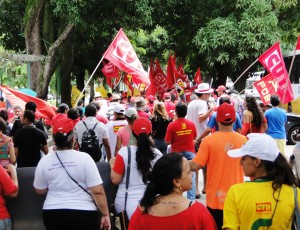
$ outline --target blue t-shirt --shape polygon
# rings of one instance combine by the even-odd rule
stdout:
[[[219,129],[216,119],[217,112],[214,113],[213,113],[209,120],[208,125],[207,123],[207,127],[210,127],[211,129],[215,128],[217,132]],[[233,130],[235,131],[240,128],[241,130],[242,126],[241,121],[239,116],[237,112],[236,115],[236,120],[233,124]]]
[[[268,128],[266,133],[275,139],[285,139],[286,137],[285,124],[287,120],[287,118],[286,111],[280,108],[276,107],[270,109],[265,111],[265,116],[267,120],[267,122]]]

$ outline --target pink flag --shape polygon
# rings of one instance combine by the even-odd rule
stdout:
[[[291,85],[285,65],[283,59],[282,53],[281,51],[279,42],[277,42],[257,59],[261,62],[261,63],[267,70],[270,73],[274,76],[278,84],[278,94],[282,103],[285,104],[293,100],[294,98],[292,89]],[[279,96],[282,95],[281,97]]]
[[[299,34],[296,46],[296,50],[300,50],[300,36]]]
[[[260,80],[254,83],[254,85],[256,88],[264,105],[266,105],[270,103],[270,99],[271,95],[276,94],[281,98],[285,95],[282,94],[282,91],[278,91],[278,84],[275,78],[272,74],[268,74],[268,75],[264,77]]]
[[[137,84],[140,83],[146,83],[148,86],[150,83],[148,73],[144,70],[142,65],[137,56],[129,40],[126,35],[121,28],[118,33],[109,47],[106,51],[104,55],[104,57],[115,65],[120,69],[133,77],[133,82]]]

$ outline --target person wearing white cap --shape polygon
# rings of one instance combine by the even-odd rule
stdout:
[[[233,158],[241,158],[241,163],[245,175],[254,178],[249,182],[233,185],[229,190],[226,197],[224,208],[224,216],[223,229],[278,229],[291,229],[291,223],[293,219],[296,198],[299,207],[300,195],[296,180],[291,168],[285,157],[281,154],[275,141],[272,137],[266,134],[253,133],[247,135],[248,141],[239,149],[229,150],[227,155]]]
[[[197,132],[197,137],[201,136],[204,131],[206,130],[209,117],[213,111],[214,107],[213,105],[208,108],[208,102],[211,94],[214,90],[210,87],[208,83],[202,83],[200,84],[199,84],[197,89],[194,91],[197,97],[198,98],[192,101],[188,104],[187,118],[195,123]],[[198,185],[198,172],[196,172],[196,198],[200,198],[199,190]],[[203,185],[202,194],[206,192],[205,186],[206,180],[206,172],[204,167],[203,172],[203,179],[204,183]]]
[[[109,140],[112,157],[114,157],[115,150],[117,139],[117,132],[118,132],[120,128],[125,127],[127,124],[127,122],[125,118],[125,107],[120,104],[116,104],[113,109],[113,113],[114,119],[108,122],[106,125],[108,133],[108,138]]]

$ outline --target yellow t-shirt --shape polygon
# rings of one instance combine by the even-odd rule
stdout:
[[[260,230],[265,228],[259,228],[270,226],[268,230],[290,229],[294,207],[294,192],[292,186],[282,185],[278,203],[272,221],[271,218],[275,208],[276,202],[274,198],[278,199],[278,192],[275,192],[273,197],[272,181],[259,180],[249,182],[233,185],[228,192],[225,202],[223,213],[224,218],[223,223],[223,228],[227,228],[233,230],[243,229]],[[298,201],[300,201],[300,193],[298,188]]]
[[[200,145],[199,150],[193,161],[198,164],[202,166],[207,165],[207,172],[206,195],[206,205],[210,208],[223,210],[224,203],[226,196],[227,192],[232,185],[239,183],[244,182],[244,174],[242,168],[240,164],[240,158],[232,158],[227,155],[228,150],[240,148],[246,141],[246,137],[236,132],[224,132],[218,131],[208,136],[203,139]]]

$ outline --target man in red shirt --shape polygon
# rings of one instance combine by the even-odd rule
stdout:
[[[175,111],[178,118],[174,121],[169,124],[166,133],[165,140],[167,144],[171,144],[171,148],[172,152],[176,152],[183,155],[187,160],[192,160],[195,156],[194,141],[197,136],[196,126],[193,121],[185,119],[187,112],[187,108],[186,104],[180,102],[175,106]],[[194,200],[196,196],[196,188],[195,173],[193,179],[192,189],[187,192],[187,199]]]

